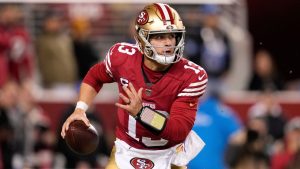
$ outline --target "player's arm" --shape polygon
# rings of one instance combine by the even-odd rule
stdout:
[[[168,140],[172,140],[173,142],[177,142],[179,143],[185,140],[186,137],[191,130],[194,124],[197,109],[198,97],[195,97],[188,100],[181,98],[177,99],[172,105],[170,112],[170,115],[166,123],[165,129],[161,132],[160,136],[165,139]]]
[[[147,118],[151,125],[158,126],[160,130],[153,131],[159,134],[164,139],[179,143],[183,141],[191,130],[194,124],[197,109],[197,105],[199,97],[203,95],[205,91],[207,82],[207,75],[204,69],[200,67],[191,67],[187,66],[188,69],[192,69],[196,73],[191,75],[191,77],[187,80],[183,86],[181,91],[178,93],[177,98],[173,103],[170,110],[169,114],[169,118],[163,116],[162,114],[156,113],[153,111],[146,111],[144,117],[153,117],[155,118]],[[151,109],[150,107],[146,109]],[[193,66],[192,64],[189,66]],[[152,114],[151,116],[148,114]]]
[[[195,76],[190,78],[188,82],[186,82],[181,92],[179,93],[177,98],[172,105],[169,113],[170,117],[167,117],[161,113],[149,107],[142,107],[141,102],[141,88],[138,93],[130,83],[129,88],[124,85],[123,89],[128,96],[120,95],[120,97],[125,104],[116,103],[117,106],[128,111],[132,116],[146,128],[165,139],[174,141],[179,143],[183,141],[191,130],[195,120],[197,105],[199,97],[202,96],[206,88],[207,80],[207,73],[203,70],[199,71]]]
[[[120,96],[125,104],[116,103],[117,106],[126,110],[140,123],[146,128],[156,134],[161,136],[162,138],[170,140],[178,140],[178,142],[182,141],[187,135],[191,129],[193,125],[195,120],[196,110],[198,99],[198,97],[188,99],[188,100],[180,98],[176,100],[173,104],[170,112],[170,116],[168,117],[164,114],[148,106],[142,106],[141,99],[141,93],[142,89],[141,88],[137,94],[133,94],[134,92],[130,93],[130,95],[136,95],[136,97],[127,96],[129,97]],[[129,88],[133,88],[130,83]],[[129,90],[128,88],[124,91]]]
[[[177,96],[177,99],[173,102],[169,113],[169,117],[155,118],[150,119],[151,123],[161,127],[158,131],[158,134],[163,138],[167,140],[171,140],[178,143],[182,142],[186,137],[193,127],[196,115],[198,99],[205,93],[206,86],[208,79],[207,74],[204,69],[196,65],[190,63],[187,65],[185,65],[185,69],[192,70],[190,71],[195,72],[195,74],[191,73],[191,77],[187,78],[185,82]],[[154,119],[160,119],[158,121]]]
[[[70,123],[75,120],[81,120],[88,126],[89,126],[89,122],[87,118],[85,113],[88,108],[88,107],[94,99],[95,97],[102,87],[104,83],[110,83],[114,82],[114,75],[118,66],[124,62],[124,57],[120,57],[119,46],[122,44],[117,44],[113,46],[112,46],[108,52],[107,53],[104,61],[97,64],[92,67],[88,72],[83,80],[80,90],[79,98],[76,107],[74,111],[68,118],[63,125],[61,133],[62,137],[66,136],[65,135],[65,132],[68,128]]]
[[[68,130],[70,123],[75,120],[81,120],[88,126],[90,125],[89,121],[86,116],[86,113],[85,113],[89,106],[92,102],[103,85],[103,83],[108,83],[113,82],[113,80],[106,72],[105,62],[100,62],[92,67],[88,72],[85,77],[82,84],[81,84],[78,102],[74,111],[68,118],[63,125],[61,133],[62,137],[66,136],[65,135],[65,131]]]

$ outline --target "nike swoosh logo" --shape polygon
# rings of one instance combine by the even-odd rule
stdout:
[[[191,107],[193,107],[197,104],[193,103],[189,103],[190,108]]]
[[[198,80],[200,80],[200,81],[204,78],[205,74],[204,74],[200,77],[199,75]]]

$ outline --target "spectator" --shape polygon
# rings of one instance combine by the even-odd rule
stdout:
[[[79,71],[79,75],[80,80],[82,80],[88,71],[99,59],[97,55],[97,53],[101,53],[100,52],[96,52],[90,41],[89,37],[91,32],[90,27],[90,23],[88,19],[84,18],[74,18],[71,23],[72,27],[72,31],[73,45],[74,53],[76,57],[77,65]]]
[[[16,106],[17,102],[18,86],[16,82],[14,81],[7,81],[0,89],[0,158],[0,166],[2,165],[3,169],[9,168],[13,168],[13,156],[15,152],[15,137],[14,139],[15,131],[15,125],[13,120],[14,118],[14,112],[13,112]]]
[[[300,168],[299,161],[296,160],[299,160],[300,146],[300,117],[295,117],[288,122],[285,128],[285,134],[284,139],[285,137],[284,144],[284,149],[274,154],[272,157],[271,169],[291,169],[289,168],[295,169]]]
[[[203,5],[200,9],[203,15],[202,23],[192,29],[187,36],[186,51],[187,55],[191,61],[195,62],[196,64],[203,65],[209,76],[208,94],[214,90],[221,90],[225,87],[222,82],[230,68],[231,56],[231,52],[228,35],[224,32],[220,26],[219,20],[221,10],[219,6],[213,5]]]
[[[254,90],[263,91],[267,89],[278,90],[283,90],[284,86],[283,82],[276,69],[276,67],[271,55],[267,50],[259,50],[256,54],[254,60],[254,71],[251,79],[249,85],[248,89],[253,91]]]
[[[51,168],[53,167],[53,156],[54,158],[53,150],[56,140],[54,133],[50,129],[50,121],[46,115],[46,113],[36,102],[32,94],[31,88],[32,84],[27,81],[26,83],[22,83],[20,87],[20,91],[18,97],[18,108],[20,112],[22,118],[22,122],[21,129],[19,129],[20,133],[16,133],[18,136],[19,141],[18,141],[20,149],[18,153],[22,159],[23,166],[31,168],[31,167],[40,168],[46,167]],[[47,159],[43,158],[47,155]],[[40,160],[34,160],[38,158]]]
[[[197,169],[201,168],[206,169],[224,169],[229,167],[225,162],[225,151],[229,145],[233,145],[233,147],[240,147],[245,142],[246,134],[241,123],[239,121],[235,114],[229,107],[225,106],[221,99],[220,99],[218,95],[212,95],[202,102],[200,102],[197,113],[196,121],[194,125],[193,130],[202,138],[206,145],[200,153],[191,161],[189,165],[189,169]]]
[[[10,78],[20,82],[27,79],[32,79],[33,73],[33,66],[34,64],[32,55],[31,46],[30,47],[31,41],[29,35],[22,23],[22,12],[19,6],[15,5],[2,5],[0,11],[0,34],[1,38],[0,43],[0,66],[1,71],[0,86],[2,81],[6,81],[4,79]]]
[[[267,126],[266,127],[268,132],[267,134],[271,136],[271,139],[275,141],[276,140],[281,139],[283,138],[284,128],[286,121],[284,116],[283,115],[283,111],[280,105],[275,100],[273,91],[267,90],[262,93],[260,97],[260,101],[259,101],[252,106],[250,108],[248,114],[250,120],[256,118],[260,118],[264,120],[265,120]]]
[[[5,11],[5,6],[1,6],[0,9],[0,87],[3,86],[8,79],[9,77],[8,56],[9,48],[10,48],[9,37],[10,37],[7,31],[7,22],[9,12],[6,9]]]
[[[237,154],[236,158],[232,161],[231,165],[233,169],[268,169],[270,164],[269,163],[269,157],[267,152],[267,148],[269,144],[268,130],[266,122],[263,118],[257,117],[250,119],[247,124],[247,139],[241,150]]]
[[[73,48],[71,38],[63,30],[63,24],[62,17],[60,13],[56,11],[48,11],[43,21],[43,33],[38,36],[36,44],[38,60],[42,81],[43,87],[53,87],[61,85],[74,85],[77,79],[77,71],[76,60],[73,52]]]

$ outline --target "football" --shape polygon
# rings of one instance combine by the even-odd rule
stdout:
[[[97,131],[93,125],[88,126],[90,127],[86,126],[84,122],[80,120],[77,120],[72,122],[69,126],[69,128],[66,132],[65,139],[65,141],[69,148],[74,152],[80,155],[86,155],[91,153],[95,151],[98,145],[99,141],[99,136]]]

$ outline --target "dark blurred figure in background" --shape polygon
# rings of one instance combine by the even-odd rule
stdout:
[[[0,87],[5,84],[9,77],[9,69],[8,65],[9,55],[8,56],[10,45],[10,41],[9,43],[10,36],[8,32],[7,21],[8,23],[7,19],[9,19],[10,14],[6,6],[2,6],[1,4],[0,9]]]
[[[8,169],[13,168],[12,162],[14,151],[15,153],[14,140],[14,130],[11,118],[11,114],[12,109],[16,106],[17,102],[16,103],[17,100],[18,86],[16,82],[12,81],[7,81],[0,90],[0,168],[3,169]]]
[[[32,87],[33,85],[29,82],[21,84],[18,96],[18,109],[20,113],[21,118],[21,122],[19,122],[19,128],[17,131],[20,133],[16,133],[16,140],[18,140],[18,146],[19,148],[17,153],[15,156],[19,155],[21,160],[22,166],[25,168],[35,168],[39,169],[46,168],[53,168],[54,156],[54,146],[56,142],[55,134],[50,129],[50,120],[46,114],[47,112],[40,107],[37,103],[33,96],[32,91]]]
[[[45,113],[36,103],[32,95],[31,90],[32,84],[28,81],[19,84],[14,81],[8,81],[0,91],[1,126],[1,140],[2,158],[5,163],[4,168],[30,168],[34,167],[38,169],[45,167],[51,168],[53,163],[52,156],[53,149],[47,149],[54,146],[56,140],[53,133],[50,130],[50,124]],[[38,148],[41,144],[46,145],[42,148]],[[43,150],[50,150],[46,152],[50,154],[45,157],[46,151]],[[3,130],[5,138],[3,137]]]
[[[76,84],[77,78],[77,72],[76,59],[74,55],[73,46],[71,38],[64,30],[64,22],[62,21],[63,17],[60,11],[53,10],[51,11],[47,11],[43,20],[43,32],[37,37],[36,47],[39,66],[42,82],[43,87],[58,87],[64,85],[71,86]]]
[[[248,120],[250,121],[247,121],[247,138],[246,142],[240,150],[237,155],[236,158],[231,161],[231,165],[233,169],[269,169],[270,164],[269,161],[269,157],[267,151],[270,142],[269,141],[268,129],[266,121],[263,118],[257,117],[253,118]]]
[[[276,67],[272,57],[270,53],[266,50],[259,50],[256,54],[254,59],[254,63],[253,67],[254,71],[251,79],[249,85],[248,89],[251,90],[263,91],[267,89],[278,90],[283,90],[284,88],[284,84],[282,79],[278,73],[276,69]]]
[[[254,118],[256,119],[252,119],[248,122],[247,135],[247,140],[244,146],[240,152],[236,157],[235,161],[236,163],[234,168],[237,169],[269,169],[270,165],[270,161],[268,151],[268,149],[271,143],[270,143],[268,135],[267,126],[264,119],[260,118]]]
[[[220,97],[218,93],[214,93],[203,101],[204,102],[200,101],[198,109],[195,123],[193,129],[203,140],[206,144],[202,151],[191,161],[189,165],[189,169],[201,169],[199,168],[208,169],[224,169],[229,168],[225,161],[226,151],[232,156],[234,156],[229,158],[235,158],[235,152],[245,143],[246,135],[245,131],[242,125],[234,111],[224,104]],[[232,149],[227,149],[229,147]]]
[[[222,88],[224,87],[222,82],[230,68],[231,56],[231,52],[228,35],[222,30],[219,22],[221,10],[219,6],[213,5],[204,5],[200,6],[200,10],[203,14],[203,18],[200,23],[196,26],[191,27],[187,32],[187,37],[185,49],[186,54],[190,60],[199,65],[203,65],[203,67],[209,75],[209,83],[207,93],[210,93],[210,89],[215,90],[215,88]]]
[[[284,113],[281,106],[280,105],[276,100],[274,95],[275,95],[274,91],[271,90],[273,89],[271,89],[263,91],[259,97],[259,99],[254,105],[249,108],[249,110],[248,114],[249,120],[256,118],[260,118],[264,120],[265,120],[267,126],[268,134],[271,138],[273,142],[282,139],[284,134],[284,127],[286,122],[286,118],[284,117]]]
[[[300,117],[295,117],[288,122],[285,128],[283,147],[280,151],[276,152],[272,157],[271,169],[300,169],[300,165],[299,161],[300,155]]]
[[[245,168],[254,169],[267,169],[271,167],[270,160],[270,156],[274,153],[281,149],[281,144],[283,137],[285,124],[286,122],[285,118],[283,115],[283,111],[280,105],[276,101],[272,89],[268,89],[270,90],[263,91],[258,102],[253,105],[249,110],[248,114],[247,127],[248,132],[247,137],[247,141],[243,149],[234,161],[232,165],[234,169],[247,169]]]
[[[90,108],[86,113],[91,123],[96,129],[98,132],[100,138],[99,140],[99,144],[97,150],[91,154],[83,156],[76,154],[69,149],[65,142],[65,141],[60,135],[61,128],[58,129],[58,132],[57,137],[59,138],[57,146],[57,152],[62,154],[63,155],[65,159],[64,158],[63,166],[58,166],[61,168],[65,168],[80,169],[80,167],[84,167],[86,169],[92,169],[97,168],[102,169],[107,164],[110,153],[111,148],[109,147],[108,146],[105,135],[104,136],[101,119],[97,117],[95,112],[92,112],[94,108]],[[62,126],[63,123],[67,118],[73,111],[75,107],[71,106],[62,116],[60,123],[61,124],[57,126]]]
[[[80,17],[82,18],[74,18],[71,22],[73,45],[74,53],[76,57],[78,70],[79,70],[79,77],[81,81],[85,76],[85,75],[88,71],[94,64],[98,62],[99,59],[97,54],[101,52],[98,51],[97,53],[90,41],[90,35],[91,31],[90,26],[90,21],[86,18]]]
[[[34,60],[33,56],[31,43],[31,39],[27,30],[23,24],[23,15],[19,5],[6,4],[0,6],[0,73],[0,85],[10,78],[15,80],[19,83],[26,80],[31,80],[33,77]]]

